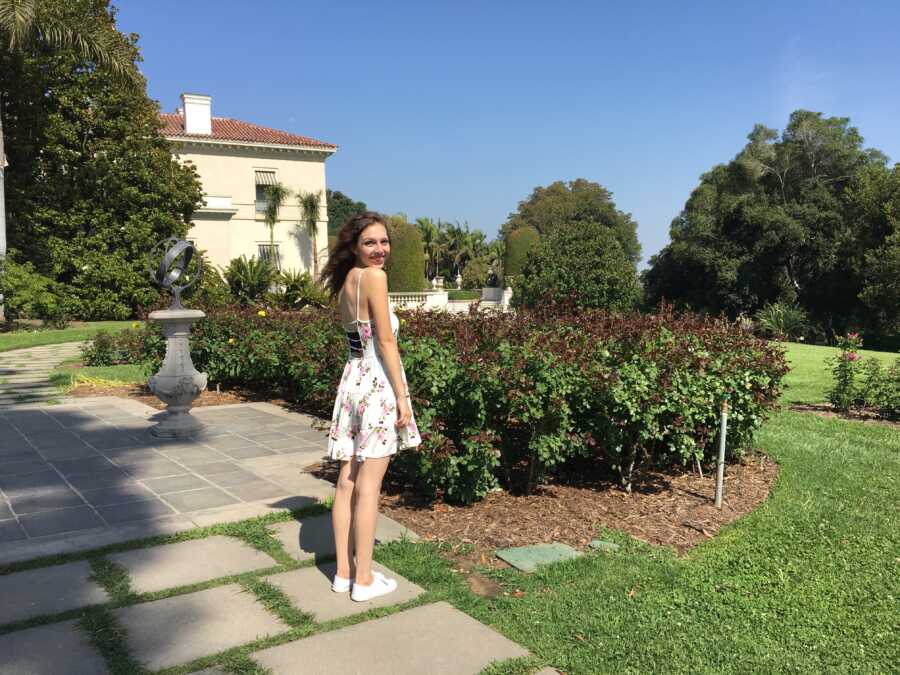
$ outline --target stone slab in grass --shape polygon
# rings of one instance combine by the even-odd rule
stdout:
[[[528,656],[525,649],[443,601],[411,609],[388,616],[320,634],[254,653],[251,658],[276,675],[299,673],[298,664],[303,664],[302,672],[317,673],[353,673],[364,672],[368,675],[398,675],[427,673],[431,675],[476,675],[494,661]]]
[[[576,550],[566,544],[556,543],[550,543],[496,550],[496,555],[503,560],[521,571],[532,572],[536,570],[538,566],[576,558],[581,554]]]
[[[132,588],[137,592],[152,592],[273,566],[277,564],[272,558],[235,538],[221,535],[200,539],[128,551],[107,556],[109,560],[124,567],[130,574]]]
[[[299,561],[330,558],[335,555],[334,537],[330,513],[306,518],[299,521],[291,521],[270,526],[276,537],[282,544],[289,555]],[[398,540],[405,536],[410,539],[417,539],[416,535],[395,521],[379,514],[376,526],[376,543],[381,543]]]
[[[75,620],[70,620],[6,634],[0,637],[0,671],[5,675],[57,675],[76,672],[80,675],[105,675],[109,672],[102,657],[90,644],[87,634],[77,628]]]
[[[290,628],[266,610],[252,595],[237,584],[222,586],[114,610],[113,614],[125,629],[131,654],[148,669],[155,670],[175,666],[265,637],[286,631]]]
[[[0,624],[10,623],[41,615],[57,613],[89,605],[107,602],[109,597],[102,587],[89,579],[91,568],[88,562],[84,561],[75,562],[18,572],[0,577]],[[0,672],[4,672],[0,664]]]
[[[373,608],[394,605],[409,601],[424,592],[422,588],[378,564],[373,564],[373,569],[382,573],[389,578],[395,578],[398,582],[397,590],[387,595],[365,602],[353,602],[349,593],[336,593],[331,590],[331,583],[336,570],[336,563],[324,563],[314,567],[308,567],[277,574],[265,579],[282,590],[295,606],[305,613],[311,614],[316,621],[322,622],[353,615]]]

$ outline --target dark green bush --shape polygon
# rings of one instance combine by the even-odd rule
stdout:
[[[506,236],[505,251],[503,269],[503,275],[508,285],[513,278],[522,272],[530,252],[536,247],[540,240],[540,236],[536,228],[529,226],[524,226],[511,231]]]
[[[389,224],[391,243],[391,251],[385,268],[388,276],[388,284],[390,292],[417,292],[423,290],[428,286],[424,275],[424,250],[421,236],[415,225],[395,218]]]
[[[488,261],[483,258],[475,258],[468,262],[462,272],[462,288],[468,290],[479,290],[486,286],[490,267]]]
[[[19,263],[10,255],[5,261],[5,272],[0,279],[0,289],[4,295],[5,309],[8,319],[43,319],[52,323],[63,321],[66,314],[60,294],[60,286],[53,280],[37,272],[31,262]]]
[[[575,222],[559,228],[543,238],[529,256],[521,274],[516,276],[513,282],[513,305],[517,307],[534,307],[541,303],[569,298],[581,307],[615,310],[632,310],[640,302],[640,289],[635,268],[611,230],[603,225],[587,222]]]
[[[619,474],[627,490],[634,467],[647,462],[661,467],[714,459],[721,401],[728,399],[731,409],[727,452],[733,458],[750,445],[753,433],[776,404],[787,368],[782,351],[734,324],[697,316],[676,316],[666,307],[656,315],[614,314],[574,307],[551,307],[509,315],[405,312],[400,346],[423,442],[419,449],[402,452],[392,464],[392,473],[424,494],[463,503],[475,501],[496,486],[527,492],[563,465],[577,459],[593,461]],[[195,326],[191,350],[195,365],[216,382],[278,392],[311,414],[329,418],[346,356],[345,340],[333,309],[265,313],[235,309],[211,314]],[[126,333],[123,351],[146,350],[142,357],[131,355],[131,361],[159,362],[163,347],[150,330]]]
[[[243,255],[238,258],[232,259],[223,271],[223,275],[232,296],[239,304],[246,306],[261,302],[269,290],[275,278],[275,272],[268,262],[255,257],[247,258]]]

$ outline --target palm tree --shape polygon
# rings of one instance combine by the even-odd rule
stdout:
[[[439,240],[441,233],[441,225],[440,220],[436,223],[429,218],[422,217],[416,219],[416,225],[422,238],[426,259],[426,277],[432,279],[439,274],[438,265],[441,252],[441,244]]]
[[[322,191],[311,193],[298,192],[298,200],[306,226],[306,230],[311,242],[311,247],[313,267],[313,279],[318,283],[319,271],[319,265],[317,245],[317,238],[319,217],[322,200]]]
[[[266,186],[265,190],[266,198],[266,203],[264,215],[264,221],[269,230],[270,239],[269,262],[276,270],[278,269],[274,239],[274,230],[277,223],[279,210],[291,193],[289,189],[279,182]]]
[[[12,54],[23,54],[29,45],[37,43],[53,49],[75,48],[86,60],[95,62],[99,66],[108,68],[125,82],[133,85],[141,79],[133,65],[133,55],[126,42],[115,34],[92,22],[90,18],[78,25],[51,15],[40,0],[0,0],[0,49]],[[7,250],[4,181],[4,174],[7,164],[3,141],[2,115],[3,103],[0,98],[0,281],[4,273]],[[3,297],[0,290],[0,322],[5,321]]]

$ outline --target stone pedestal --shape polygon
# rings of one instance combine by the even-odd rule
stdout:
[[[188,309],[170,309],[151,312],[148,319],[161,323],[163,334],[167,342],[165,359],[158,373],[149,379],[148,386],[152,392],[167,404],[167,415],[150,431],[154,436],[168,438],[187,437],[202,429],[203,425],[189,413],[193,401],[207,386],[207,374],[196,371],[190,357],[189,340],[191,325],[206,315],[203,311]]]

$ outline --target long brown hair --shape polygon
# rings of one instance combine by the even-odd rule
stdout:
[[[338,241],[330,252],[328,261],[320,276],[320,280],[326,284],[330,291],[332,297],[336,297],[342,288],[347,275],[356,264],[356,254],[354,250],[357,244],[362,231],[373,224],[382,224],[387,230],[387,218],[376,212],[368,211],[353,216],[342,226],[337,236]]]

